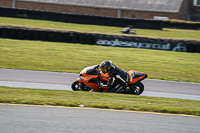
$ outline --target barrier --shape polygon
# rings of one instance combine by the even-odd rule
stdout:
[[[177,22],[163,21],[163,26],[164,28],[168,28],[183,29],[198,30],[200,30],[200,23],[183,23]]]
[[[200,52],[200,41],[190,41],[186,40],[186,41],[182,40],[158,39],[144,37],[126,36],[109,35],[101,34],[85,33],[75,32],[69,31],[71,32],[52,31],[50,30],[28,29],[24,28],[8,27],[0,27],[0,38],[22,39],[27,40],[38,40],[45,41],[58,42],[77,43],[95,45],[109,46],[116,47],[122,47],[143,48],[149,49],[164,50],[172,51],[193,52]]]
[[[155,20],[135,19],[121,18],[107,17],[99,16],[85,15],[71,14],[67,13],[51,12],[34,10],[22,9],[16,8],[0,7],[0,16],[11,17],[25,18],[32,19],[48,20],[55,21],[72,23],[87,24],[100,25],[111,26],[124,27],[128,25],[133,25],[133,28],[153,29],[161,30],[163,25],[163,22],[159,20]]]
[[[51,12],[26,9],[14,8],[4,7],[0,7],[0,16],[11,17],[25,18],[34,19],[46,20],[64,22],[72,23],[87,24],[102,25],[109,26],[124,27],[128,25],[133,25],[133,28],[153,29],[161,30],[164,26],[164,28],[168,28],[185,29],[200,30],[200,23],[189,23],[175,22],[167,21],[155,20],[135,19],[122,18],[106,17],[101,16],[83,15],[73,14],[67,13]]]

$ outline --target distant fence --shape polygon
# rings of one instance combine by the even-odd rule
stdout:
[[[154,20],[134,19],[123,18],[105,17],[101,16],[83,15],[74,14],[64,13],[54,12],[40,11],[24,9],[14,8],[0,7],[0,16],[11,17],[25,18],[34,19],[47,20],[72,23],[86,24],[103,25],[108,26],[125,27],[128,25],[133,25],[133,28],[152,29],[162,30],[163,22],[159,20]]]
[[[163,26],[164,28],[168,28],[183,29],[187,29],[196,30],[200,30],[200,23],[185,23],[177,22],[163,21]]]
[[[122,18],[108,17],[99,16],[85,15],[72,14],[66,13],[52,12],[33,10],[14,8],[4,7],[0,7],[0,16],[11,17],[25,18],[32,19],[48,20],[55,21],[73,23],[86,24],[103,25],[108,26],[125,27],[128,25],[133,25],[133,28],[151,29],[155,29],[160,30],[163,28],[170,28],[183,29],[187,29],[200,30],[200,23],[187,23],[175,22],[167,21],[155,20],[135,19]]]
[[[43,41],[60,42],[73,43],[77,43],[95,45],[99,45],[117,47],[124,47],[143,48],[150,49],[165,50],[172,51],[193,52],[200,52],[200,42],[194,41],[171,40],[169,38],[168,40],[164,39],[157,39],[144,37],[126,36],[109,35],[99,34],[88,33],[72,32],[70,31],[66,32],[45,30],[21,28],[9,27],[0,27],[0,38],[9,38],[13,39],[30,40],[39,40]]]

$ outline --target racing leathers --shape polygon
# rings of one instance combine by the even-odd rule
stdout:
[[[114,92],[118,93],[121,89],[126,87],[130,78],[129,74],[126,72],[122,70],[114,65],[113,66],[109,73],[108,72],[109,77],[108,78],[108,82],[105,84],[101,83],[100,87],[101,86],[106,88],[110,88],[109,92]],[[116,86],[113,86],[113,84],[116,84]]]

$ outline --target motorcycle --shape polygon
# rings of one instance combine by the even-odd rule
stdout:
[[[131,31],[132,25],[129,25],[122,30],[119,31],[125,34],[136,34],[136,32],[132,30]]]
[[[105,92],[109,92],[110,89],[109,88],[105,88],[101,86],[100,85],[101,81],[102,83],[106,83],[108,80],[108,73],[105,74],[100,71],[99,69],[99,65],[92,65],[94,66],[87,67],[82,70],[79,75],[79,78],[75,81],[72,83],[71,87],[73,91],[90,91]],[[127,94],[140,95],[144,90],[144,86],[142,82],[140,82],[149,76],[145,73],[143,72],[133,71],[135,70],[131,70],[127,72],[130,76],[130,80],[128,82],[128,86],[127,84],[126,88],[122,88],[122,89],[117,92],[119,93]],[[114,84],[113,87],[117,85],[118,84]]]

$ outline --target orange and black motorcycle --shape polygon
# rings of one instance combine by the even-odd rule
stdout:
[[[106,83],[108,80],[108,74],[106,73],[107,74],[102,73],[99,69],[99,65],[95,65],[93,66],[87,67],[85,68],[81,71],[78,79],[72,83],[71,87],[73,91],[90,91],[105,92],[109,92],[110,89],[108,88],[101,87],[100,85],[101,81],[102,83]],[[120,93],[129,94],[140,95],[144,90],[144,86],[142,82],[140,82],[149,76],[147,74],[143,72],[139,72],[132,70],[131,70],[127,72],[130,76],[131,77],[126,88],[122,88],[119,92]],[[115,85],[114,83],[113,88]]]

